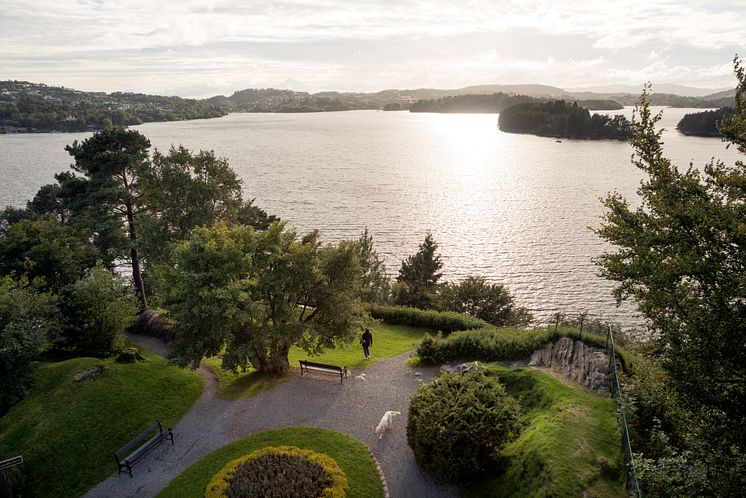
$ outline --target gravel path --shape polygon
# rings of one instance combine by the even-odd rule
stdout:
[[[366,380],[354,379],[355,371],[342,385],[331,376],[297,377],[259,395],[234,401],[222,400],[217,395],[217,381],[208,369],[200,367],[199,371],[205,379],[205,388],[200,398],[174,429],[175,445],[164,443],[133,467],[133,479],[126,474],[110,477],[88,492],[85,497],[149,497],[155,495],[188,467],[209,453],[236,439],[269,429],[300,425],[327,428],[353,436],[368,446],[377,458],[384,472],[392,498],[407,497],[454,497],[458,495],[456,487],[438,485],[416,465],[413,454],[406,441],[406,424],[409,400],[419,384],[413,370],[405,365],[407,353],[379,362],[365,370]],[[403,415],[395,419],[393,428],[379,441],[373,431],[386,410],[399,410]],[[159,354],[166,355],[169,349],[159,340],[141,336],[129,336],[128,339]],[[425,381],[437,372],[436,368],[417,368]]]

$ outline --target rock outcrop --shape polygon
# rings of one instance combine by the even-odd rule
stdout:
[[[603,394],[609,394],[609,357],[603,349],[589,346],[579,340],[564,337],[553,343],[548,343],[541,349],[534,351],[529,359],[511,363],[511,366],[525,366],[546,367],[579,384],[588,387],[594,391]]]

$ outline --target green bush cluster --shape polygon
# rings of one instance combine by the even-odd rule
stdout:
[[[348,488],[346,476],[337,463],[326,455],[309,450],[291,446],[279,446],[262,448],[230,462],[207,484],[205,498],[243,498],[248,497],[281,498],[291,497],[304,498],[341,498],[345,496]]]
[[[519,429],[519,404],[505,390],[504,386],[495,379],[478,370],[463,373],[443,374],[431,383],[420,387],[410,402],[407,430],[407,439],[419,466],[431,474],[437,482],[461,482],[481,473],[498,462],[503,446],[516,437]]]
[[[370,310],[371,316],[386,323],[396,325],[406,325],[440,331],[446,334],[456,331],[489,327],[488,323],[472,316],[453,312],[445,312],[413,308],[401,306],[371,305]]]
[[[423,363],[440,364],[459,359],[468,359],[486,361],[511,360],[525,357],[548,343],[556,341],[563,337],[581,340],[588,345],[606,348],[606,337],[592,334],[581,334],[578,329],[560,328],[525,330],[488,328],[455,332],[446,337],[427,335],[417,347],[417,355]],[[623,368],[627,369],[627,356],[618,346],[615,350]]]

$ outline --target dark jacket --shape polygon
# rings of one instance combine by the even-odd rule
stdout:
[[[373,341],[373,338],[371,332],[366,330],[362,335],[360,342],[363,344],[372,345]]]

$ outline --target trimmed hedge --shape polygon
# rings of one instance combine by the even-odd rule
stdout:
[[[344,498],[347,494],[348,486],[345,474],[333,459],[324,454],[292,446],[264,447],[229,462],[213,477],[206,487],[205,498],[228,498],[238,496],[261,496],[265,497],[306,496],[316,498]]]
[[[487,361],[513,360],[525,358],[548,343],[556,341],[563,337],[581,340],[586,344],[604,349],[606,345],[606,337],[592,334],[580,334],[579,330],[569,328],[522,330],[489,327],[455,332],[446,337],[427,335],[417,347],[417,355],[423,363],[434,364],[442,364],[453,360],[464,359]],[[628,370],[628,358],[622,349],[616,346],[614,351],[624,370]]]
[[[453,312],[444,312],[400,306],[377,305],[371,304],[370,309],[371,316],[386,323],[395,325],[399,324],[425,328],[442,332],[447,335],[455,331],[492,327],[489,323],[470,315]]]

